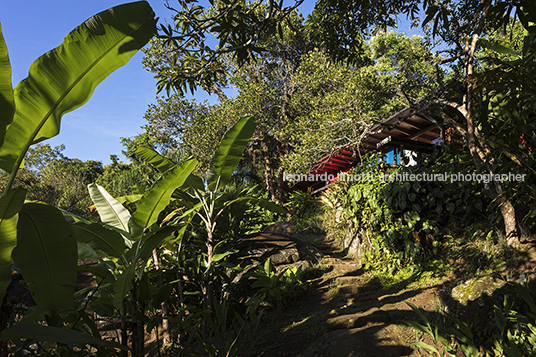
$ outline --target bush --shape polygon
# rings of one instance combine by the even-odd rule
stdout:
[[[444,234],[463,233],[461,228],[478,217],[487,218],[486,211],[489,201],[481,194],[479,185],[473,182],[427,181],[418,181],[388,180],[386,175],[402,177],[414,174],[443,174],[456,171],[453,163],[443,158],[449,165],[439,163],[431,159],[416,167],[393,167],[384,163],[376,153],[365,158],[362,164],[348,174],[372,177],[370,180],[339,182],[329,190],[323,200],[328,211],[337,211],[330,218],[340,222],[327,223],[333,227],[340,227],[344,221],[346,234],[357,235],[359,231],[364,231],[366,237],[371,237],[364,255],[365,267],[382,269],[391,273],[407,265],[423,263],[424,252],[428,258],[440,253],[443,243],[442,238]]]
[[[287,208],[289,219],[295,226],[294,230],[299,231],[305,229],[309,229],[314,232],[318,232],[322,231],[322,225],[318,218],[318,217],[322,212],[322,205],[319,201],[318,198],[308,192],[295,191],[291,193],[285,206]]]

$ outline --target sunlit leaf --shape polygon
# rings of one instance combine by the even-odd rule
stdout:
[[[214,192],[225,186],[229,181],[232,174],[236,169],[244,151],[251,137],[255,131],[256,125],[256,121],[254,117],[243,117],[232,127],[227,131],[222,140],[219,147],[213,156],[206,174],[206,181],[209,190]]]
[[[147,228],[156,222],[161,211],[170,203],[171,195],[176,189],[182,186],[197,164],[197,159],[191,159],[176,166],[164,174],[155,184],[152,188],[143,195],[138,204],[136,212],[133,215],[133,222],[140,227]]]
[[[26,193],[26,189],[18,188],[16,190],[12,190],[0,199],[0,285],[0,297],[3,297],[7,287],[10,283],[12,274],[11,261],[11,254],[17,243],[17,225],[19,216],[19,212],[23,205]]]
[[[89,99],[97,85],[116,69],[125,64],[156,32],[156,22],[153,11],[147,2],[142,1],[117,6],[93,16],[68,34],[61,45],[38,58],[29,68],[29,76],[18,84],[14,91],[14,97],[16,109],[14,118],[6,133],[4,143],[0,150],[0,168],[10,172],[20,164],[27,150],[32,145],[59,134],[60,122],[63,115],[85,104]]]
[[[7,48],[2,33],[1,24],[0,26],[0,145],[2,145],[7,128],[12,122],[15,111],[14,97],[11,79],[11,68]]]
[[[118,201],[114,198],[102,187],[94,183],[87,186],[92,200],[94,202],[101,220],[103,223],[115,228],[128,237],[130,232],[129,223],[131,216],[130,212]]]

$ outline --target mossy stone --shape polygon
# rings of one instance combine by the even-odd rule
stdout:
[[[490,276],[484,277],[471,279],[453,288],[451,294],[452,298],[460,302],[461,304],[466,305],[468,301],[474,301],[480,298],[484,294],[491,296],[497,290],[501,288],[505,285],[504,281],[494,278]]]

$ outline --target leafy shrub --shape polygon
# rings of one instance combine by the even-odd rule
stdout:
[[[371,178],[358,181],[341,181],[331,188],[324,199],[328,209],[341,211],[340,217],[335,217],[338,221],[346,223],[349,230],[354,234],[363,229],[370,238],[364,257],[365,267],[382,269],[391,273],[405,265],[423,263],[423,252],[429,257],[439,253],[443,243],[441,238],[445,232],[455,232],[478,216],[486,219],[485,209],[489,202],[481,193],[478,183],[472,182],[428,181],[405,181],[400,178],[421,174],[433,175],[455,172],[457,163],[451,162],[444,158],[442,164],[432,158],[417,167],[393,167],[384,163],[377,153],[364,158],[363,163],[347,174]]]
[[[258,306],[262,303],[269,303],[279,309],[285,301],[292,297],[296,297],[296,290],[305,288],[304,282],[301,279],[301,266],[297,267],[287,267],[283,269],[278,273],[273,266],[271,259],[268,259],[262,267],[258,267],[251,275],[256,280],[251,287],[257,291],[255,293],[247,303],[249,312],[251,313],[257,310]]]
[[[307,192],[296,191],[289,194],[288,203],[285,204],[291,222],[295,224],[295,230],[298,231],[304,229],[311,229],[315,232],[322,231],[321,225],[317,219],[317,217],[322,211],[322,206],[317,197],[314,196]]]

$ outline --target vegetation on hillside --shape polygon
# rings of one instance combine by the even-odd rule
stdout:
[[[307,287],[302,268],[286,266],[277,270],[270,258],[257,265],[245,263],[240,243],[270,224],[285,219],[293,223],[296,235],[306,238],[323,234],[338,241],[368,273],[394,288],[434,275],[451,276],[456,283],[485,277],[513,279],[516,260],[525,253],[520,243],[533,240],[536,233],[535,135],[536,7],[530,0],[510,1],[476,0],[464,1],[399,0],[384,2],[320,0],[306,20],[298,11],[301,0],[287,6],[273,1],[211,1],[208,9],[194,1],[179,0],[171,24],[157,26],[155,15],[145,1],[121,5],[97,14],[68,34],[62,45],[33,62],[27,78],[12,89],[7,46],[0,34],[0,227],[1,355],[48,355],[145,356],[148,335],[155,332],[158,353],[173,355],[245,356],[253,353],[264,313],[278,311]],[[40,143],[58,134],[62,115],[85,104],[97,85],[149,42],[143,65],[157,75],[157,89],[168,93],[148,108],[143,135],[123,139],[128,164],[113,156],[111,164],[67,158],[61,150]],[[442,145],[415,167],[391,167],[378,155],[367,156],[351,173],[376,173],[374,181],[335,182],[319,200],[308,193],[285,193],[284,173],[306,172],[321,157],[361,142],[372,126],[405,107],[460,137],[456,145]],[[484,321],[463,321],[463,308],[433,317],[412,306],[422,321],[408,323],[431,338],[434,345],[420,340],[415,345],[438,354],[521,356],[534,354],[536,330],[534,294],[526,275],[517,285],[506,284],[482,311],[496,320],[496,327],[475,331]],[[380,180],[380,174],[453,174],[461,172],[495,175],[523,175],[525,181],[409,182]],[[398,16],[406,16],[427,35],[413,38],[386,29],[395,25]],[[218,95],[217,105],[185,100],[183,93],[200,88]],[[217,47],[207,38],[215,34]],[[434,54],[437,43],[443,50]]]

